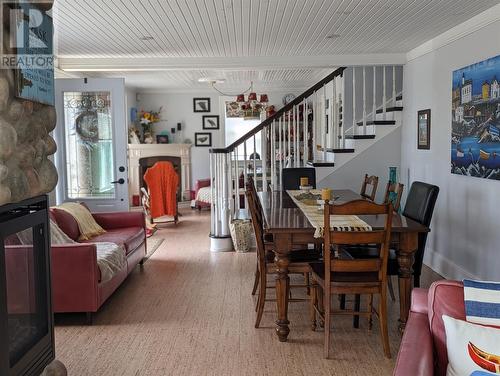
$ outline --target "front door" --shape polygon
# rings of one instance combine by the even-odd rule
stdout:
[[[57,115],[57,126],[55,132],[58,148],[56,160],[60,178],[57,189],[57,202],[76,201],[85,202],[92,211],[129,211],[127,172],[127,135],[124,80],[120,78],[104,79],[90,79],[55,79],[55,95]]]

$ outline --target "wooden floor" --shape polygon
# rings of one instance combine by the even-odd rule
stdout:
[[[391,375],[400,341],[397,329],[398,304],[390,302],[390,339],[393,358],[389,360],[384,358],[380,340],[378,324],[376,320],[372,331],[368,331],[366,321],[361,320],[360,329],[353,329],[350,318],[334,317],[332,340],[332,359],[326,360],[322,358],[323,332],[311,332],[308,319],[308,307],[306,303],[292,303],[290,309],[291,332],[287,343],[279,343],[274,332],[275,305],[271,302],[267,304],[260,330],[254,328],[254,298],[250,295],[256,259],[255,253],[240,254],[232,253],[209,253],[209,212],[185,210],[180,223],[167,225],[156,234],[166,239],[142,269],[138,267],[95,316],[93,326],[84,325],[84,314],[56,315],[56,355],[67,367],[70,375],[121,375],[318,375]],[[424,287],[439,277],[427,268],[423,280]]]

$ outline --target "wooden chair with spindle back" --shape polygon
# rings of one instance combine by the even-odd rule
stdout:
[[[387,325],[387,264],[391,231],[393,209],[391,204],[378,204],[365,200],[355,200],[341,205],[331,205],[326,201],[324,208],[324,262],[320,264],[311,264],[312,274],[312,281],[311,318],[312,330],[316,330],[316,315],[318,314],[324,323],[324,356],[328,359],[332,314],[347,314],[368,316],[370,329],[374,310],[373,305],[373,294],[380,294],[378,315],[380,323],[382,341],[385,356],[391,358]],[[384,228],[368,231],[340,231],[330,228],[330,215],[385,215]],[[332,310],[332,294],[369,294],[368,311],[354,310]],[[379,250],[378,258],[360,259],[355,259],[351,257],[344,257],[342,252],[338,251],[338,245],[355,245],[358,244],[367,244],[376,245]],[[320,300],[320,291],[324,292]]]
[[[258,213],[258,206],[256,202],[257,196],[255,191],[252,191],[251,183],[247,181],[246,194],[248,206],[256,239],[257,251],[257,269],[256,276],[258,276],[257,287],[254,283],[254,289],[259,288],[259,292],[256,309],[257,313],[255,327],[259,327],[266,301],[274,301],[274,299],[266,299],[266,290],[269,288],[275,288],[275,286],[268,286],[267,275],[273,275],[277,273],[277,267],[272,256],[273,243],[266,242],[263,228],[262,215]],[[309,276],[311,271],[310,264],[319,259],[319,255],[313,250],[304,249],[306,250],[294,250],[290,256],[289,274],[300,274]],[[308,277],[305,284],[291,284],[290,288],[300,287],[309,290],[310,286]],[[289,299],[290,302],[301,301],[305,301],[310,299]]]
[[[377,191],[379,177],[373,175],[369,177],[366,173],[363,181],[361,190],[360,195],[365,198],[370,199],[368,200],[374,201]],[[372,188],[371,189],[370,193],[367,192],[368,188]]]
[[[384,199],[384,203],[388,203],[390,200],[392,204],[394,211],[398,212],[400,208],[400,205],[403,192],[404,188],[404,184],[400,183],[394,183],[389,181],[387,184]],[[392,193],[394,198],[391,199],[391,195]]]

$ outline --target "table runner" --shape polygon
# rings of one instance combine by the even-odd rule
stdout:
[[[295,190],[287,190],[287,192],[293,201],[304,214],[315,229],[314,237],[317,238],[323,237],[324,231],[324,209],[319,210],[317,200],[321,198],[321,190],[314,189],[306,193],[305,191]],[[372,227],[355,215],[331,215],[330,217],[331,229],[335,231],[372,231]]]

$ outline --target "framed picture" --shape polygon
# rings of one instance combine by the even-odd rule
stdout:
[[[169,139],[168,135],[156,135],[156,138],[157,144],[167,144],[169,143]]]
[[[196,133],[195,134],[195,146],[204,147],[211,147],[212,145],[212,134],[207,132],[207,133],[198,132]]]
[[[419,149],[430,150],[430,136],[431,114],[431,109],[422,110],[418,111],[417,119],[417,148]]]
[[[219,116],[217,115],[203,115],[202,118],[202,125],[204,130],[218,130],[219,128]]]
[[[210,98],[193,98],[193,111],[195,112],[199,112],[206,113],[211,111],[210,100]]]

